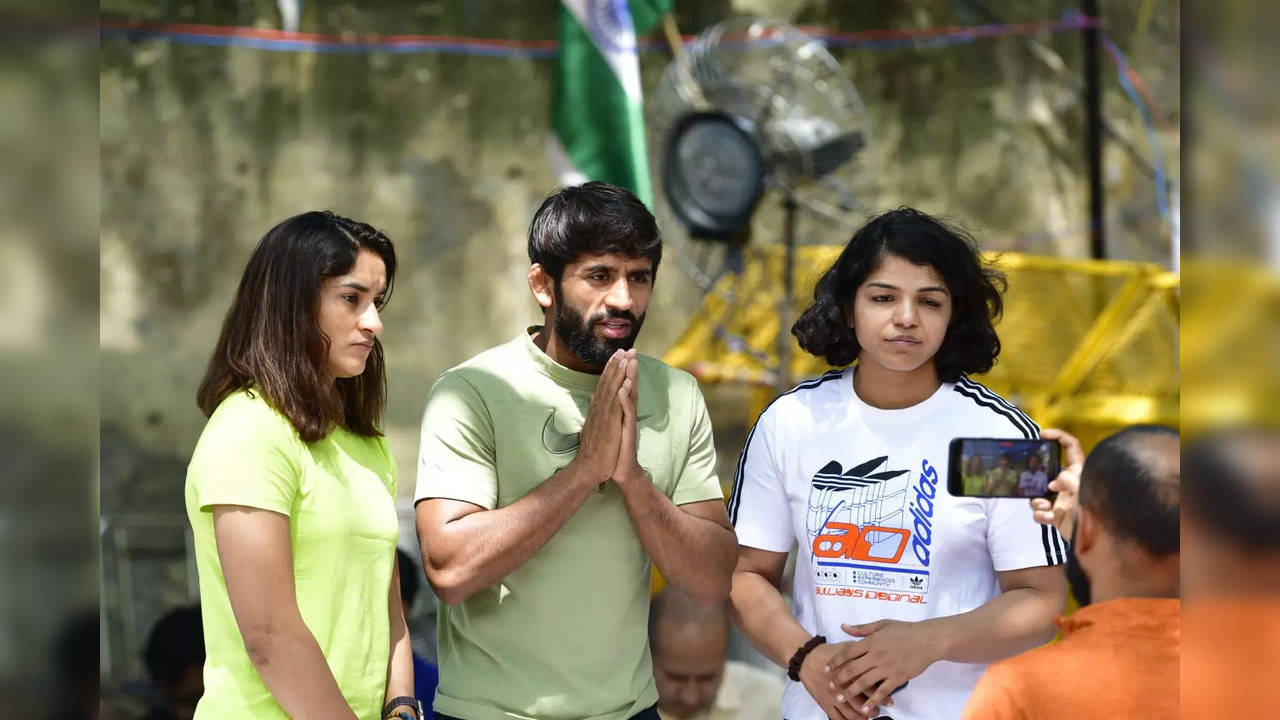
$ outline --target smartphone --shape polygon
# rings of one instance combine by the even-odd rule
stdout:
[[[1058,474],[1060,466],[1060,444],[1054,439],[954,438],[950,443],[948,469],[948,491],[956,497],[1018,498],[1053,497],[1047,486]]]

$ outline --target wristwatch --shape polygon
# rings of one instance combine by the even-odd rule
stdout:
[[[424,714],[424,710],[420,702],[416,698],[405,696],[402,696],[391,699],[384,707],[382,713],[383,720],[422,720]],[[402,711],[398,713],[391,712],[396,708],[405,706],[413,708],[417,716],[412,716]]]

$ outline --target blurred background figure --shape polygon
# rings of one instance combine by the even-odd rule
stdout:
[[[1115,718],[1161,720],[1178,716],[1179,618],[1179,435],[1174,429],[1160,426],[1134,426],[1103,439],[1078,471],[1084,455],[1076,438],[1046,429],[1044,437],[1057,437],[1065,449],[1069,467],[1054,482],[1059,532],[1071,538],[1066,574],[1081,610],[1057,620],[1063,640],[994,664],[977,685],[964,714],[973,720]],[[1074,514],[1073,526],[1061,521]],[[1105,675],[1093,670],[1106,667]]]
[[[1011,455],[1007,452],[1000,455],[997,466],[988,471],[987,483],[983,494],[1001,496],[1008,496],[1013,494],[1013,490],[1017,487],[1019,476],[1018,471],[1014,468]]]
[[[740,662],[727,660],[730,632],[728,609],[723,605],[708,607],[698,604],[677,589],[668,587],[653,599],[650,612],[649,635],[656,683],[659,694],[658,712],[664,720],[775,720],[781,716],[780,704],[783,688],[780,675]]]
[[[1280,718],[1274,697],[1274,683],[1280,663],[1280,434],[1273,430],[1251,429],[1215,432],[1190,444],[1184,458],[1186,477],[1186,509],[1182,531],[1185,550],[1183,570],[1185,650],[1182,665],[1182,716]]]
[[[191,720],[204,689],[203,672],[205,649],[199,605],[176,608],[162,617],[151,630],[144,653],[144,661],[155,694],[152,707],[140,720]]]
[[[985,485],[987,480],[981,456],[975,454],[970,456],[964,464],[963,479],[963,486],[966,493],[974,495],[980,494]]]
[[[1272,431],[1256,430],[1224,431],[1201,439],[1189,447],[1186,456],[1187,479],[1186,484],[1187,507],[1182,531],[1187,542],[1183,576],[1185,597],[1189,600],[1209,600],[1221,597],[1266,597],[1280,594],[1280,434]]]
[[[1185,3],[1183,34],[1187,55],[1181,67],[1183,101],[1195,129],[1185,153],[1187,212],[1180,355],[1183,378],[1182,413],[1191,441],[1184,456],[1186,510],[1184,514],[1182,716],[1280,718],[1274,690],[1280,659],[1280,428],[1280,205],[1280,96],[1275,78],[1280,4],[1248,0]]]
[[[56,703],[56,711],[52,711],[44,717],[68,720],[96,720],[99,716],[99,694],[100,684],[98,671],[100,630],[98,610],[94,608],[82,611],[69,619],[56,637],[53,656],[55,673],[54,683],[61,688],[64,702]],[[0,707],[0,717],[4,717],[5,708]]]
[[[1033,497],[1045,494],[1049,479],[1043,467],[1043,462],[1040,455],[1033,453],[1026,459],[1026,468],[1021,474],[1018,486],[1019,494],[1024,497]]]

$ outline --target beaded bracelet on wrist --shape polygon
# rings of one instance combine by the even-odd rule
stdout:
[[[811,651],[818,646],[826,642],[826,638],[821,635],[815,635],[798,648],[791,658],[788,667],[787,675],[792,681],[800,682],[799,672],[804,660]]]

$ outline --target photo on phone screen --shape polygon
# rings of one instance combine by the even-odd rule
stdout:
[[[1051,497],[1047,484],[1059,473],[1060,447],[1056,440],[1038,439],[958,438],[951,441],[948,474],[948,490],[953,496],[974,497],[1022,498]]]

